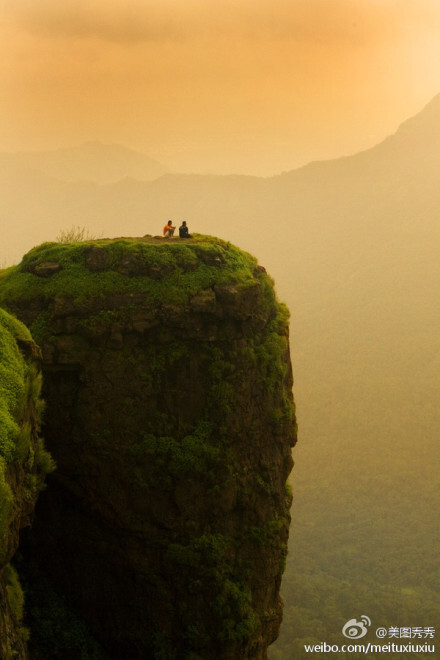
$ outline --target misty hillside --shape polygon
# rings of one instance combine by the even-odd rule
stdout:
[[[440,231],[437,219],[440,208],[439,164],[440,160],[440,95],[417,116],[404,123],[394,135],[370,150],[342,159],[313,163],[303,168],[269,179],[240,176],[165,175],[151,182],[125,179],[106,187],[87,182],[63,182],[38,172],[0,172],[3,240],[0,262],[18,261],[24,251],[45,240],[54,240],[59,232],[75,225],[86,226],[93,235],[104,236],[159,234],[166,219],[187,220],[191,230],[218,235],[258,255],[274,276],[281,296],[289,302],[295,316],[304,316],[308,323],[329,316],[350,314],[350,323],[336,324],[334,341],[341,346],[343,365],[350,367],[351,344],[358,351],[358,337],[349,333],[370,331],[370,337],[384,337],[393,331],[408,341],[416,330],[429,335],[439,318],[438,307],[427,301],[440,276],[440,263],[436,255]],[[412,345],[414,360],[410,356],[404,361],[410,374],[421,351]],[[382,350],[375,341],[369,341],[368,352],[377,359]],[[424,364],[428,369],[435,358],[436,343],[429,342],[431,352]],[[395,358],[392,346],[383,359],[388,360]],[[304,326],[300,323],[295,325],[298,334]]]
[[[105,144],[96,141],[85,143],[81,146],[41,152],[0,153],[0,169],[4,171],[31,170],[66,181],[89,181],[101,184],[112,183],[124,178],[129,177],[144,180],[153,180],[166,172],[166,167],[160,163],[137,151],[119,145]]]
[[[404,123],[393,136],[371,149],[346,158],[315,163],[273,178],[229,176],[165,175],[151,182],[126,178],[111,185],[65,182],[37,172],[0,172],[2,236],[0,263],[18,261],[24,252],[73,225],[86,226],[92,234],[107,236],[158,234],[166,220],[187,220],[190,231],[216,235],[254,253],[275,279],[278,294],[291,308],[292,349],[299,428],[299,438],[294,475],[294,529],[284,586],[286,605],[282,638],[272,651],[274,658],[291,658],[292,638],[330,639],[329,626],[337,642],[343,622],[364,612],[381,625],[440,625],[438,553],[438,507],[439,485],[438,444],[440,381],[440,261],[438,257],[440,201],[440,96],[436,96],[420,114]]]
[[[353,251],[353,243],[378,240],[403,230],[412,234],[420,227],[438,237],[435,213],[440,201],[440,190],[437,184],[440,158],[440,97],[436,97],[422,113],[402,125],[396,134],[370,150],[342,159],[318,162],[279,176],[266,179],[233,175],[229,176],[168,175],[152,181],[127,162],[127,153],[137,161],[139,154],[120,148],[124,157],[114,158],[115,148],[111,148],[112,157],[106,161],[104,147],[91,144],[84,148],[30,155],[16,155],[34,169],[0,167],[0,183],[2,192],[1,215],[7,234],[0,260],[13,258],[16,262],[37,240],[53,240],[60,229],[80,224],[101,235],[158,233],[167,217],[187,219],[194,231],[211,232],[258,250],[269,239],[266,249],[270,252],[270,244],[276,244],[276,261],[290,260],[291,240],[318,258],[324,245],[324,256],[332,251],[345,262],[347,244]],[[39,227],[34,238],[19,230],[28,226],[29,217]],[[98,186],[89,182],[117,176],[119,180],[112,185]],[[67,183],[58,179],[72,179],[75,168],[81,181]],[[276,235],[284,237],[282,241],[273,240]]]

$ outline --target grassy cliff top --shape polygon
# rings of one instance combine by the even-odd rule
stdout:
[[[66,296],[80,303],[89,299],[116,293],[135,292],[145,293],[152,304],[183,304],[193,296],[215,285],[235,285],[243,289],[255,285],[256,278],[267,283],[271,281],[259,267],[255,258],[227,242],[208,236],[197,235],[191,239],[165,239],[152,237],[104,239],[70,243],[45,243],[33,249],[24,256],[21,263],[0,273],[0,303],[9,308],[9,302],[16,301],[22,302],[36,298],[43,299]]]

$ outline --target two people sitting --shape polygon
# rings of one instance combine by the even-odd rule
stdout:
[[[175,226],[172,225],[172,221],[170,219],[163,229],[163,234],[164,238],[174,237]],[[179,238],[191,238],[186,222],[184,220],[179,228]]]

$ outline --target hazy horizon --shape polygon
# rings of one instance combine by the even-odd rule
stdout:
[[[147,0],[95,2],[40,0],[36,3],[0,1],[0,82],[4,91],[0,113],[0,152],[41,151],[75,146],[91,140],[124,145],[163,163],[173,171],[223,174],[238,173],[269,176],[316,161],[350,155],[373,146],[395,131],[404,120],[420,111],[440,90],[440,69],[433,65],[440,57],[440,7],[435,0],[300,0],[225,1],[190,0],[186,2]]]
[[[283,587],[285,611],[281,640],[269,651],[273,660],[303,659],[306,640],[343,643],[342,626],[351,618],[367,614],[376,626],[432,626],[440,629],[438,550],[438,482],[440,267],[438,256],[440,201],[440,1],[434,0],[100,0],[0,0],[0,173],[2,238],[0,268],[17,262],[37,244],[53,241],[71,227],[84,227],[97,237],[157,235],[167,220],[187,220],[192,233],[213,234],[255,255],[274,279],[278,294],[291,310],[291,343],[299,432],[293,473],[294,519]],[[71,149],[87,142],[125,146],[141,154],[69,153],[68,157],[15,160],[4,154]],[[177,174],[255,175],[274,178],[164,176],[150,158]]]
[[[79,152],[88,148],[96,148],[97,152],[102,148],[102,153],[98,154],[104,162],[105,155],[104,151],[113,149],[130,152],[145,157],[155,163],[164,167],[167,174],[186,174],[224,176],[232,175],[245,176],[253,176],[263,178],[271,178],[290,171],[299,170],[313,163],[338,160],[351,157],[373,149],[395,135],[404,123],[420,115],[440,94],[440,90],[422,107],[412,115],[404,118],[392,131],[376,142],[364,146],[364,148],[334,155],[318,157],[285,169],[264,174],[247,171],[218,172],[213,170],[198,170],[194,168],[184,166],[180,169],[168,167],[168,163],[158,160],[145,150],[121,143],[95,139],[89,139],[81,142],[68,144],[50,148],[42,148],[7,150],[0,150],[0,156],[14,156],[29,155],[33,156],[61,154],[64,152],[68,156],[75,152]],[[35,167],[40,170],[40,163]],[[85,182],[87,177],[82,177]],[[151,176],[145,179],[151,180]],[[128,176],[124,175],[121,179]],[[81,180],[81,176],[77,180]]]

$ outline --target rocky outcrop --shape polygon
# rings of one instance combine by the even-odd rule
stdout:
[[[44,394],[47,401],[44,434],[58,466],[39,502],[33,535],[34,553],[56,587],[88,623],[109,655],[115,658],[265,658],[267,647],[277,636],[282,613],[279,589],[286,551],[291,497],[285,483],[292,466],[290,450],[295,437],[287,310],[276,301],[271,280],[251,256],[220,240],[201,237],[189,241],[105,240],[73,245],[46,244],[32,251],[0,285],[0,300],[30,327],[43,352]]]
[[[0,309],[0,659],[26,658],[26,631],[22,625],[23,607],[23,595],[17,574],[9,563],[18,547],[20,529],[29,524],[38,494],[42,488],[45,474],[53,469],[53,463],[39,436],[39,425],[43,405],[40,398],[41,378],[39,371],[40,351],[33,342],[27,329],[12,316]]]

